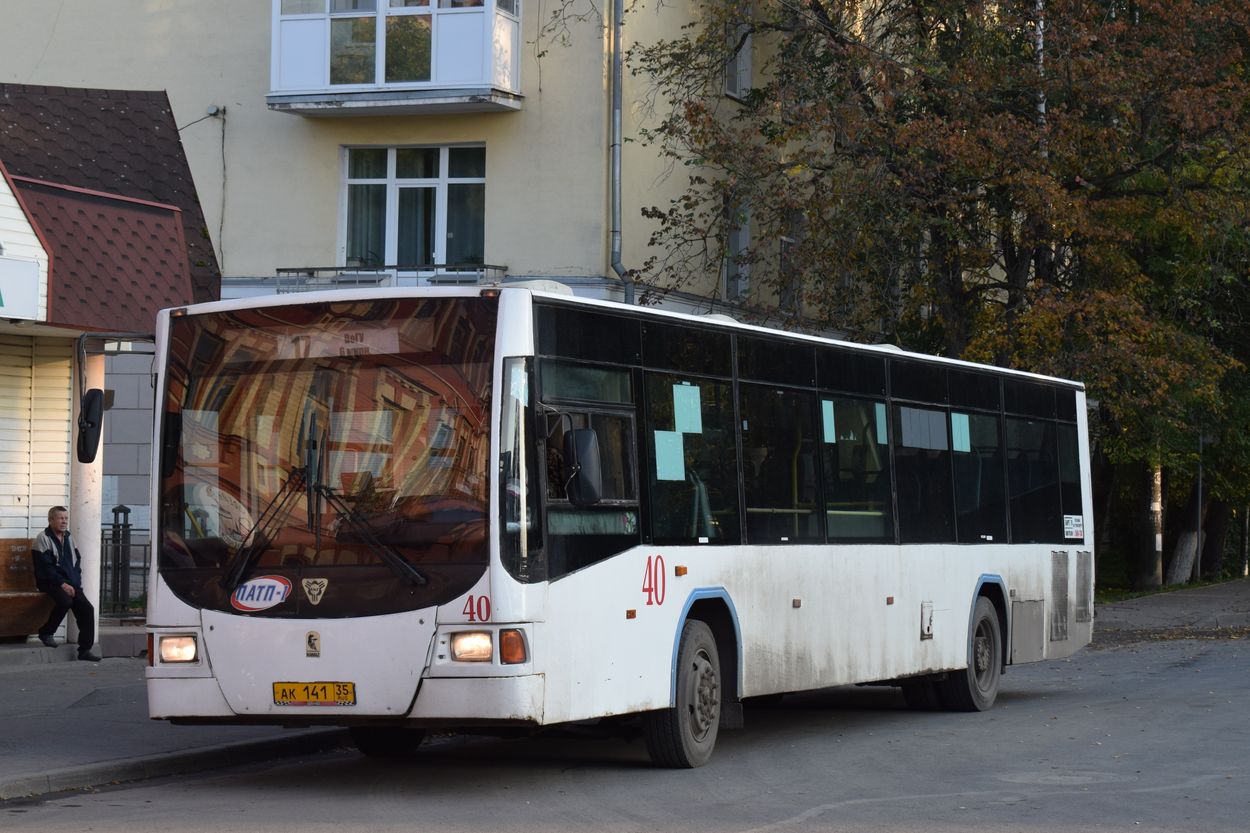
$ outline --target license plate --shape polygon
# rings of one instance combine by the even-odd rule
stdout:
[[[325,681],[316,682],[273,682],[273,701],[276,706],[354,706],[356,702],[355,682]]]

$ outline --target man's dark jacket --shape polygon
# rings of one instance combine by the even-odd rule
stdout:
[[[39,590],[46,592],[67,583],[78,589],[82,588],[81,567],[81,557],[74,545],[68,530],[60,541],[49,526],[37,536],[32,547],[36,585]]]

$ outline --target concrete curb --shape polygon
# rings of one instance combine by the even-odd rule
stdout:
[[[232,743],[126,759],[112,760],[44,772],[0,783],[0,801],[103,786],[115,783],[197,772],[273,759],[327,751],[350,743],[345,729],[319,729],[304,731],[295,736]]]
[[[55,648],[49,648],[37,643],[32,644],[7,644],[0,648],[0,670],[58,663],[76,662],[76,646],[63,644]]]

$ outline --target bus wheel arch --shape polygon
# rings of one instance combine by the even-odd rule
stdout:
[[[741,645],[736,616],[725,596],[710,596],[693,600],[684,619],[703,621],[712,632],[719,656],[723,695],[721,728],[741,728],[740,694],[739,690]],[[732,721],[735,714],[738,718],[737,722]]]
[[[979,587],[978,596],[987,598],[993,605],[999,621],[1000,639],[999,657],[1001,666],[1004,670],[1010,662],[1010,651],[1009,647],[1011,642],[1010,621],[1008,615],[1007,595],[1001,580],[996,578],[992,580],[985,580]]]

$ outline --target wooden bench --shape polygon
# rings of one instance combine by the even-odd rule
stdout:
[[[46,621],[54,606],[51,598],[36,589],[31,552],[31,541],[23,539],[0,539],[0,642],[23,641]]]

